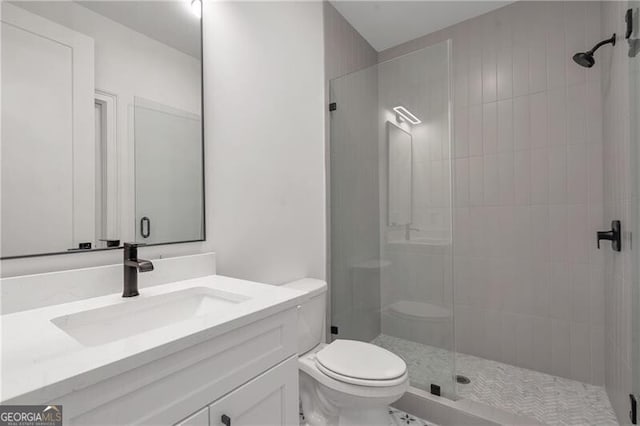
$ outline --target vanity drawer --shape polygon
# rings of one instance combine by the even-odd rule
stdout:
[[[299,425],[298,402],[298,358],[294,356],[224,397],[209,406],[209,420],[211,426],[216,426],[295,425]]]
[[[101,424],[174,424],[283,361],[297,354],[297,342],[296,338],[297,316],[296,308],[292,308],[226,333],[104,381],[69,394],[56,402],[65,406],[65,423],[82,425]]]

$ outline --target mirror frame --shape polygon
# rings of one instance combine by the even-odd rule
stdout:
[[[206,241],[206,225],[207,219],[206,210],[206,159],[204,113],[204,39],[203,35],[204,27],[204,6],[201,0],[200,5],[201,10],[200,25],[200,101],[201,127],[202,166],[202,216],[203,220],[202,227],[202,239],[147,244],[139,243],[142,246],[158,246],[202,242]],[[64,251],[56,252],[40,253],[3,257],[0,256],[0,260],[22,259],[27,258],[51,256],[108,251],[122,249],[125,241],[120,239],[120,245],[116,247],[106,247],[87,249],[71,249]]]

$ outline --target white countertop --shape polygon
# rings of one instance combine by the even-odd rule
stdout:
[[[132,298],[122,298],[120,293],[51,306],[0,316],[0,325],[2,332],[0,402],[6,403],[39,404],[52,401],[63,395],[163,357],[227,332],[297,305],[305,297],[305,293],[288,288],[235,279],[217,275],[204,277],[141,289],[140,296]],[[144,298],[186,289],[194,287],[207,287],[247,296],[251,299],[239,304],[229,311],[182,321],[119,340],[96,346],[84,346],[51,322],[54,318],[105,306],[123,303],[134,303]]]

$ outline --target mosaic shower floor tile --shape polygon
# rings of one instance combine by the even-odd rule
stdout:
[[[458,353],[455,357],[456,374],[470,378],[470,384],[457,384],[456,391],[458,396],[515,414],[532,418],[552,426],[613,426],[618,424],[607,395],[603,387],[588,384],[469,355]],[[380,335],[371,342],[390,350],[402,357],[409,367],[410,378],[413,386],[428,389],[430,383],[452,383],[453,371],[453,357],[450,351],[429,346],[386,335]]]

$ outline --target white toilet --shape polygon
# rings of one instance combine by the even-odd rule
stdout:
[[[298,346],[300,377],[300,400],[305,424],[312,426],[336,425],[345,426],[349,425],[388,426],[388,405],[399,399],[408,388],[409,382],[406,364],[401,358],[389,351],[368,343],[349,340],[336,340],[329,344],[324,344],[327,285],[324,281],[312,279],[303,279],[284,286],[307,292],[308,298],[299,306],[298,325]]]

